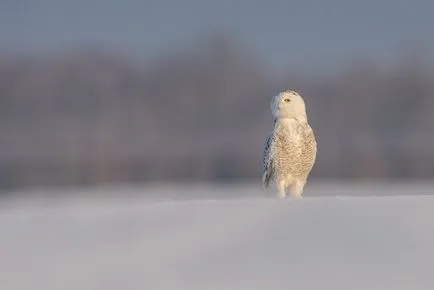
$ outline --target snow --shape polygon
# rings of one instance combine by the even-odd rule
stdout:
[[[89,192],[77,190],[76,194],[53,198],[55,191],[42,196],[42,190],[0,199],[0,288],[7,290],[48,290],[183,289],[305,289],[352,289],[434,289],[434,196],[430,186],[385,186],[317,185],[307,189],[304,200],[279,200],[263,193],[254,186],[216,187],[160,186],[138,189],[115,188]],[[339,197],[333,196],[333,192],[339,193]]]

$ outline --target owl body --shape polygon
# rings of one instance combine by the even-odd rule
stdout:
[[[273,98],[272,105],[272,109],[274,117],[273,129],[267,140],[264,151],[264,161],[263,184],[267,188],[271,180],[276,184],[280,197],[285,198],[289,192],[295,197],[301,197],[305,185],[310,172],[313,167],[316,157],[317,146],[313,131],[308,123],[303,99],[295,91],[286,91]]]

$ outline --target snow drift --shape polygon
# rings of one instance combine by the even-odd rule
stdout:
[[[0,286],[4,290],[38,289],[45,290],[72,289],[110,290],[121,289],[247,289],[345,289],[434,289],[434,196],[333,197],[308,196],[301,200],[280,200],[259,195],[234,198],[206,199],[182,199],[173,192],[160,200],[139,195],[114,196],[103,198],[80,196],[55,199],[20,198],[4,200],[0,204]]]

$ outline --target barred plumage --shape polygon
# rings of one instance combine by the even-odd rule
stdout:
[[[264,148],[263,159],[263,168],[264,172],[262,180],[263,185],[266,189],[269,185],[270,180],[272,173],[271,174],[272,167],[272,151],[271,153],[272,148],[272,144],[274,144],[274,136],[272,132],[271,132],[266,140]],[[273,127],[274,129],[275,122],[273,123]]]
[[[287,90],[274,97],[271,104],[274,120],[272,131],[268,137],[264,148],[263,163],[264,170],[262,178],[263,185],[266,189],[269,185],[270,181],[275,181],[280,197],[285,198],[289,190],[294,197],[301,197],[305,185],[316,158],[317,145],[312,128],[308,125],[304,99],[296,92],[291,90]]]

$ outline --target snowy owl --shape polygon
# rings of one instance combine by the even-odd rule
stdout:
[[[313,131],[308,123],[305,103],[301,95],[292,90],[286,90],[271,99],[271,110],[274,117],[273,128],[266,141],[263,158],[263,165],[264,171],[262,177],[262,181],[264,188],[268,188],[270,181],[274,181],[278,190],[278,196],[281,198],[286,198],[288,190],[294,198],[301,198],[305,184],[316,159],[317,145]]]

